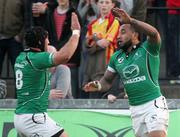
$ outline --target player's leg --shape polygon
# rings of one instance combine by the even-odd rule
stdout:
[[[65,132],[63,132],[61,136],[60,134],[60,137],[68,137],[68,134]]]
[[[57,137],[68,137],[67,134],[66,132],[65,134],[63,127],[57,123],[46,114],[48,113],[38,113],[36,114],[23,114],[19,115],[15,114],[14,121],[14,125],[18,133],[21,137],[28,136],[40,136]]]
[[[153,107],[149,107],[150,109],[148,114],[145,118],[145,120],[147,128],[148,134],[147,132],[148,136],[149,137],[166,137],[167,135],[167,131],[169,118],[169,114],[168,109],[166,103],[166,99],[162,96],[154,100],[154,102],[152,106]]]
[[[148,132],[148,137],[166,137],[166,132],[164,131],[153,131],[149,133]]]
[[[161,96],[161,97],[141,105],[135,106],[130,106],[133,127],[136,137],[166,137],[168,125],[169,116],[168,109],[167,107],[165,98]]]

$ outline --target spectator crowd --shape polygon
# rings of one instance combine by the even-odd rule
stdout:
[[[71,16],[72,12],[76,13],[80,22],[81,28],[81,33],[78,45],[76,51],[68,62],[62,65],[59,65],[50,69],[51,75],[51,89],[50,98],[76,98],[109,98],[111,102],[118,98],[127,98],[120,76],[115,78],[112,88],[105,93],[86,93],[82,90],[84,85],[91,81],[98,80],[103,76],[108,65],[110,57],[118,48],[116,39],[119,29],[122,25],[114,16],[111,11],[113,7],[118,7],[124,10],[132,17],[138,20],[149,22],[158,27],[162,36],[163,43],[165,48],[166,58],[166,76],[171,79],[180,79],[180,53],[180,0],[0,0],[0,98],[5,98],[6,94],[12,91],[7,91],[7,86],[5,79],[2,78],[3,66],[6,54],[10,60],[12,67],[14,67],[15,61],[20,52],[24,50],[26,46],[24,39],[24,34],[26,30],[36,26],[40,26],[47,30],[49,39],[49,48],[48,52],[52,53],[62,48],[72,35],[71,26]],[[140,33],[140,39],[142,42],[146,38]],[[161,7],[162,9],[157,11],[152,8],[155,7]],[[158,17],[157,25],[152,21],[157,17]],[[165,7],[169,8],[170,10],[165,9]],[[149,12],[146,11],[149,7]],[[156,14],[156,17],[151,15]]]

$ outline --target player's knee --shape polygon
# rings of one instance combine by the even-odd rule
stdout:
[[[162,131],[153,131],[149,133],[148,132],[148,137],[166,137],[166,135],[165,131],[161,130]]]
[[[64,132],[58,137],[68,137],[68,134],[65,132]]]

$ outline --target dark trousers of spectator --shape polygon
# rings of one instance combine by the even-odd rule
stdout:
[[[79,67],[77,66],[69,66],[71,73],[71,82],[72,94],[74,98],[79,98]]]
[[[166,51],[167,55],[167,74],[169,77],[178,78],[180,75],[180,23],[179,25],[180,19],[180,15],[176,14],[169,14],[168,17],[168,24],[167,41]]]
[[[21,51],[23,51],[23,47],[21,43],[17,42],[14,38],[9,38],[11,39],[4,39],[0,40],[0,78],[1,78],[3,66],[4,59],[6,54],[7,54],[9,59],[10,59],[12,67],[14,68],[15,61],[17,56],[18,56]],[[14,98],[16,98],[16,93],[13,95],[15,95]]]
[[[7,53],[13,67],[14,67],[15,62],[16,58],[23,49],[23,48],[22,44],[18,42],[13,38],[9,39],[4,39],[0,40],[0,75],[2,72],[3,64],[6,53]]]

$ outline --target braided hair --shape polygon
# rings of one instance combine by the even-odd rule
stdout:
[[[25,36],[25,43],[27,47],[32,48],[30,47],[34,48],[37,48],[41,50],[42,51],[46,50],[45,49],[45,40],[48,36],[48,32],[41,27],[37,26],[38,27],[33,27],[26,31]]]

